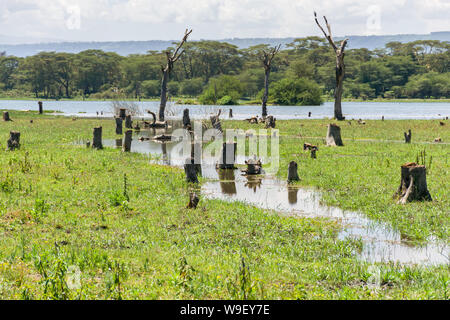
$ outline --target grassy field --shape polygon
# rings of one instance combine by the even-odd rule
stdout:
[[[103,125],[104,138],[115,138],[113,120],[73,119],[26,112],[10,111],[13,122],[1,122],[0,138],[0,298],[5,299],[358,299],[449,299],[449,266],[425,267],[382,263],[374,264],[380,275],[380,285],[372,285],[374,266],[356,259],[354,253],[361,249],[361,241],[341,241],[335,237],[342,226],[331,220],[288,217],[242,204],[201,198],[197,210],[186,209],[189,191],[194,187],[185,182],[182,170],[150,164],[147,155],[126,153],[110,148],[97,151],[72,143],[81,139],[91,139],[93,126]],[[316,186],[326,191],[324,200],[328,203],[362,211],[373,218],[387,221],[417,242],[431,235],[448,241],[449,174],[447,158],[450,146],[426,143],[438,136],[450,143],[449,124],[440,128],[438,121],[366,121],[366,125],[341,123],[345,147],[329,148],[323,146],[322,140],[326,132],[326,121],[277,121],[281,137],[281,177],[286,177],[287,162],[295,159],[299,164],[300,184]],[[424,149],[433,156],[428,182],[433,202],[397,206],[391,198],[399,183],[400,163],[416,160],[416,153]],[[12,152],[4,151],[10,130],[21,131],[21,149]],[[305,141],[319,144],[318,159],[312,160],[300,148]],[[412,128],[414,142],[410,145],[380,140],[402,140],[403,130]],[[244,122],[226,121],[224,127],[251,128]]]

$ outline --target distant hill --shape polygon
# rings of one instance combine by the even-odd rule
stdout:
[[[22,57],[33,55],[39,52],[46,51],[50,51],[76,53],[90,49],[98,49],[109,52],[115,52],[121,55],[126,56],[130,54],[143,54],[150,50],[157,51],[161,51],[172,45],[174,41],[152,40],[147,41],[128,41],[106,42],[56,42],[29,44],[0,44],[0,52],[6,51],[7,55],[12,55]],[[386,43],[393,41],[408,42],[419,40],[431,40],[450,41],[450,31],[445,31],[441,32],[433,32],[429,34],[376,35],[370,36],[347,36],[349,39],[348,48],[366,48],[371,50],[384,47]],[[294,38],[231,38],[218,41],[231,43],[240,48],[245,48],[259,44],[268,44],[272,45],[281,44],[284,46],[293,41]],[[335,38],[338,40],[343,38]]]

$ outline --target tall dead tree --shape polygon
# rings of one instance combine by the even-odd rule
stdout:
[[[162,78],[161,87],[161,94],[159,112],[159,121],[164,121],[165,117],[165,111],[167,99],[168,98],[167,93],[167,84],[169,80],[169,75],[173,68],[173,65],[180,57],[183,54],[184,50],[180,52],[180,50],[183,45],[187,40],[188,36],[191,34],[192,30],[186,29],[184,36],[173,53],[166,51],[167,62],[166,66],[162,66],[161,69],[163,74]]]
[[[270,51],[262,50],[262,60],[261,58],[264,68],[265,72],[264,85],[264,92],[262,100],[262,116],[264,119],[267,115],[267,104],[269,89],[269,77],[271,69],[271,64],[273,59],[278,52],[281,46],[282,45],[278,45],[278,46],[273,47]]]
[[[334,113],[334,117],[338,120],[344,120],[345,118],[342,114],[342,110],[341,101],[343,90],[343,84],[345,72],[344,55],[345,55],[344,51],[348,40],[347,38],[341,41],[339,48],[335,43],[333,39],[332,40],[331,28],[325,16],[323,16],[328,31],[328,35],[318,21],[316,12],[314,12],[315,20],[316,23],[323,33],[333,49],[335,53],[336,57],[336,87],[334,95],[335,96]]]

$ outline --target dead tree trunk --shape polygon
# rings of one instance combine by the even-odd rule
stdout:
[[[131,129],[132,127],[132,120],[131,115],[127,115],[125,118],[125,128]]]
[[[130,152],[131,148],[132,138],[132,130],[127,130],[125,133],[123,141],[122,150],[124,152]]]
[[[4,111],[3,114],[3,120],[6,121],[13,121],[10,119],[9,112],[5,111]]]
[[[93,140],[92,147],[96,149],[101,149],[103,148],[102,143],[102,128],[101,126],[99,127],[95,127],[93,130]]]
[[[157,121],[156,119],[156,115],[154,112],[147,110],[147,114],[148,112],[153,118],[153,122],[151,123],[147,123],[149,122],[144,121],[144,127],[157,128],[167,128],[168,124],[167,125],[167,121]]]
[[[119,116],[123,121],[126,117],[126,109],[124,108],[120,108],[119,111]]]
[[[342,114],[342,110],[341,101],[343,90],[343,82],[345,73],[345,69],[344,58],[345,54],[344,52],[348,39],[344,39],[341,43],[339,47],[337,46],[332,38],[331,32],[331,28],[325,16],[323,17],[328,31],[328,35],[318,21],[316,12],[314,12],[315,20],[316,23],[323,33],[333,49],[335,53],[336,57],[336,87],[334,95],[335,96],[334,111],[334,117],[338,120],[344,120],[345,118]]]
[[[423,165],[419,165],[415,163],[407,163],[401,166],[401,183],[397,191],[394,196],[399,198],[398,203],[403,204],[407,202],[416,201],[432,201],[431,196],[427,188],[426,175],[426,167]]]
[[[318,149],[318,147],[309,143],[304,143],[303,148],[303,150],[310,150],[311,154],[311,158],[315,159],[316,157],[316,152]]]
[[[229,118],[233,118],[233,113],[232,109],[229,109]]]
[[[229,142],[227,143],[223,143],[222,151],[219,164],[219,168],[222,169],[233,169],[235,168],[234,164],[235,164],[236,155],[237,147],[237,143],[235,142]]]
[[[189,182],[194,183],[198,183],[197,172],[198,172],[197,167],[192,158],[187,158],[184,165],[184,169],[186,176],[186,181]]]
[[[265,72],[264,85],[264,92],[262,100],[262,116],[264,119],[267,115],[267,104],[269,92],[269,77],[271,70],[271,64],[273,59],[279,50],[281,46],[282,45],[278,45],[278,46],[273,47],[270,52],[268,52],[264,50],[262,50],[262,60],[261,58],[264,68]]]
[[[296,162],[295,161],[291,161],[289,164],[288,171],[288,182],[297,181],[301,180],[300,179],[298,175],[298,166]]]
[[[406,143],[411,143],[411,139],[412,135],[411,132],[411,128],[410,130],[409,128],[408,133],[404,132],[405,142]]]
[[[10,131],[10,137],[7,141],[7,146],[8,150],[12,151],[16,149],[20,148],[20,132],[14,131]]]
[[[219,117],[221,113],[221,109],[219,109],[218,114],[210,117],[211,125],[212,123],[213,128],[218,130],[222,133],[223,133],[223,129],[222,129]]]
[[[38,103],[39,110],[39,114],[43,114],[43,103],[44,102],[40,101]]]
[[[121,117],[115,117],[116,128],[115,130],[116,134],[120,135],[122,134],[122,130],[123,120]]]
[[[189,130],[193,129],[192,128],[189,113],[189,109],[185,108],[183,112],[183,128]]]
[[[165,111],[167,100],[167,86],[169,79],[169,75],[173,68],[173,64],[180,58],[184,51],[178,52],[186,41],[192,30],[188,31],[186,28],[184,36],[172,55],[169,51],[166,51],[167,62],[166,66],[161,68],[163,74],[161,84],[161,94],[160,98],[159,117],[159,121],[165,121]]]
[[[341,134],[340,127],[335,124],[329,124],[328,127],[326,140],[326,144],[329,146],[343,146],[343,143],[341,138]]]
[[[275,128],[276,124],[276,118],[275,118],[272,116],[268,116],[269,117],[266,117],[265,122],[265,126],[266,130],[268,128]]]
[[[199,197],[195,194],[197,193],[190,193],[190,197],[189,204],[188,202],[187,208],[192,209],[190,208],[196,209],[197,206],[199,202]]]

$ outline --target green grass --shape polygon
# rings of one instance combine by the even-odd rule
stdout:
[[[185,183],[183,170],[150,164],[147,156],[106,148],[99,151],[72,144],[81,139],[91,139],[93,126],[102,125],[105,139],[115,137],[113,120],[77,119],[10,111],[13,122],[1,123],[0,136],[0,298],[7,299],[341,299],[448,299],[449,266],[432,267],[406,266],[379,263],[381,287],[370,287],[371,265],[357,260],[354,253],[361,249],[361,241],[341,241],[336,238],[341,226],[333,220],[289,217],[243,204],[202,198],[196,210],[186,209],[189,193],[194,187]],[[300,163],[301,184],[318,186],[329,191],[326,202],[354,208],[378,206],[397,207],[389,199],[398,185],[400,162],[409,161],[423,146],[360,141],[355,138],[401,138],[403,128],[413,125],[413,141],[427,140],[436,134],[427,132],[438,122],[368,122],[365,127],[349,126],[343,128],[345,148],[319,148],[318,160],[311,160],[299,150],[304,139],[294,137],[299,134],[318,137],[307,140],[319,143],[324,135],[326,121],[278,121],[282,136],[282,169],[293,158]],[[425,145],[434,158],[429,179],[429,189],[435,201],[429,204],[414,204],[400,207],[400,212],[409,212],[422,235],[435,234],[443,238],[448,237],[448,210],[448,184],[447,147],[436,145]],[[21,131],[21,149],[11,152],[5,150],[10,129]],[[81,289],[70,289],[67,276],[74,269],[81,270]],[[373,217],[394,222],[392,215],[378,214],[374,208]],[[445,142],[450,140],[447,128],[436,128]],[[352,203],[350,194],[366,191],[369,197],[358,196]],[[249,126],[243,122],[234,121],[223,124],[227,126]],[[390,154],[388,167],[380,154]],[[416,221],[414,213],[423,211],[421,218]],[[417,229],[399,224],[404,230]],[[326,167],[334,165],[338,170],[334,171]],[[428,227],[428,221],[436,222]]]

